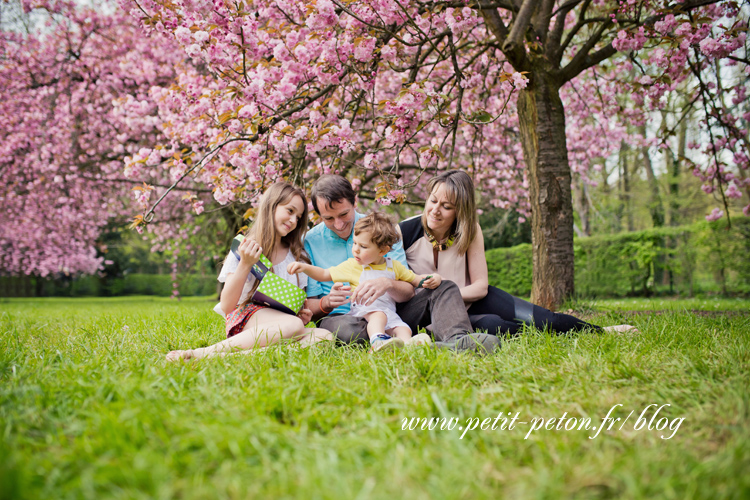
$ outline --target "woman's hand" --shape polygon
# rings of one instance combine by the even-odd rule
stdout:
[[[238,250],[240,257],[240,262],[250,267],[256,264],[259,260],[262,254],[262,249],[259,243],[255,239],[247,237],[240,244]]]
[[[421,286],[424,288],[431,289],[435,289],[441,284],[442,280],[441,275],[434,273],[429,278],[425,279]]]

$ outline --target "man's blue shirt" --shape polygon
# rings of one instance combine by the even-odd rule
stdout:
[[[348,239],[344,240],[327,228],[324,223],[320,223],[311,230],[307,232],[304,245],[312,265],[326,269],[336,266],[353,257],[352,249],[354,232],[353,227]],[[334,282],[319,282],[309,277],[307,288],[307,297],[320,297],[329,294]],[[408,268],[407,262],[401,241],[399,241],[386,256],[400,262]],[[350,305],[346,303],[333,310],[331,314],[344,314],[350,311]],[[365,215],[355,212],[355,218],[354,223]]]

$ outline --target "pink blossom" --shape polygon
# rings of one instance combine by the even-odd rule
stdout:
[[[371,37],[367,37],[357,45],[354,51],[354,58],[361,62],[366,62],[372,60],[373,56],[373,52],[375,48],[376,43],[376,39]]]
[[[742,192],[738,190],[737,186],[733,183],[730,183],[725,192],[725,195],[729,198],[733,198],[738,199],[742,197]]]
[[[512,80],[514,85],[516,89],[522,89],[527,88],[528,80],[525,76],[518,72],[514,72],[512,75]]]
[[[725,212],[717,208],[714,208],[710,214],[705,216],[706,220],[710,222],[715,221],[723,217]]]
[[[193,39],[194,39],[196,43],[200,44],[206,42],[210,37],[209,33],[205,31],[200,30],[193,33]]]

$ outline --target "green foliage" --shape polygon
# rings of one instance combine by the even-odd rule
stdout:
[[[491,205],[487,204],[482,213],[478,218],[482,231],[484,239],[485,249],[488,249],[513,246],[531,242],[531,225],[530,221],[519,222],[521,215],[514,210],[506,210],[492,207]]]
[[[750,352],[749,301],[741,301],[733,315],[685,313],[700,304],[680,300],[661,314],[631,314],[602,300],[587,319],[604,325],[627,320],[641,329],[641,335],[548,335],[533,329],[507,342],[496,356],[482,358],[421,349],[372,356],[357,348],[283,346],[247,355],[171,364],[163,362],[168,349],[204,346],[222,339],[222,322],[205,299],[113,298],[105,299],[14,299],[0,302],[0,499],[196,498],[611,498],[738,499],[750,496],[750,437],[747,363]],[[519,419],[589,417],[597,424],[618,403],[612,417],[623,419],[591,440],[592,432],[539,429],[525,439],[529,424],[503,430],[447,431],[403,431],[402,419],[415,417],[480,418],[519,413]],[[633,421],[652,403],[667,404],[659,416],[685,419],[671,440],[662,439],[663,431],[633,430]],[[652,310],[665,302],[628,299],[626,307]],[[634,411],[624,429],[618,426]]]
[[[532,261],[532,246],[528,244],[522,244],[509,248],[492,249],[486,252],[488,269],[489,283],[518,296],[529,296],[531,291]]]
[[[38,296],[61,297],[78,297],[142,295],[171,296],[173,288],[173,283],[170,275],[160,274],[141,274],[135,273],[116,278],[103,278],[96,276],[82,276],[72,279],[47,280],[34,277],[21,278],[9,277],[0,277],[0,296]],[[215,294],[217,290],[216,276],[183,275],[178,277],[179,288],[181,296],[202,296]],[[24,286],[24,281],[29,281],[28,286]]]
[[[624,234],[599,236],[575,240],[576,290],[581,297],[615,297],[658,294],[675,294],[692,296],[701,293],[741,294],[750,295],[750,219],[735,218],[731,229],[726,228],[726,221],[696,223],[690,226],[658,228]],[[510,248],[487,250],[490,283],[515,295],[528,296],[531,288],[532,256],[530,244]]]

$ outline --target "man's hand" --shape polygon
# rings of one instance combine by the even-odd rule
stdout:
[[[336,282],[327,296],[320,300],[325,302],[325,309],[332,310],[351,301],[348,297],[351,295],[351,286],[345,286],[340,282]]]
[[[383,277],[382,277],[362,282],[354,291],[351,296],[351,302],[362,305],[369,305],[391,289],[393,282],[393,280]]]

